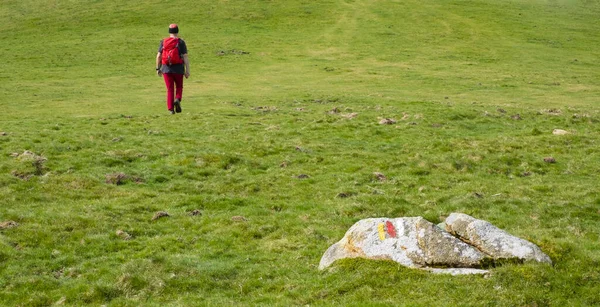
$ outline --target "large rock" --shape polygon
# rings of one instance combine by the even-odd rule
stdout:
[[[480,267],[487,258],[483,253],[454,237],[421,217],[392,218],[375,218],[362,220],[354,224],[340,241],[332,245],[324,254],[319,265],[319,269],[323,269],[329,266],[338,259],[360,257],[370,259],[385,259],[392,260],[408,267],[418,268],[429,267],[446,267],[463,268]]]
[[[447,231],[459,237],[464,241],[474,246],[481,251],[495,259],[517,259],[523,261],[535,261],[545,263],[552,263],[551,259],[536,245],[526,240],[511,235],[505,231],[496,227],[487,221],[476,219],[468,215],[460,213],[452,213],[446,218],[445,222]]]

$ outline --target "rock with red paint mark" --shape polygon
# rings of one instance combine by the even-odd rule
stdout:
[[[494,259],[511,259],[523,261],[531,261],[545,263],[552,263],[551,259],[536,245],[526,240],[514,236],[486,221],[477,219],[466,214],[458,213],[452,213],[445,219],[446,230],[451,233],[457,236],[464,241],[476,247],[480,250]]]
[[[325,253],[320,261],[319,268],[325,269],[338,259],[349,258],[385,259],[397,262],[405,266],[414,268],[441,267],[471,268],[480,266],[487,261],[487,257],[476,249],[460,240],[421,217],[405,217],[392,219],[384,218],[377,218],[361,220],[352,226],[341,240],[330,247]],[[388,233],[391,229],[395,230],[395,237]]]
[[[397,236],[395,229],[395,228],[391,222],[390,221],[386,221],[386,226],[387,234],[392,238],[396,238]]]

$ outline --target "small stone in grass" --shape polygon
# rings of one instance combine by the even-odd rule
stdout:
[[[197,216],[202,215],[201,211],[197,209],[194,210],[189,213],[189,215],[193,216]]]
[[[352,196],[352,193],[348,192],[341,192],[336,195],[337,198],[348,198],[348,197]]]
[[[106,183],[111,184],[120,185],[124,184],[127,179],[129,178],[126,174],[122,173],[112,173],[114,174],[109,174],[105,175],[106,181]]]
[[[12,228],[19,226],[19,224],[13,221],[3,221],[5,222],[0,222],[0,230]]]
[[[126,232],[121,230],[117,230],[116,233],[116,235],[124,240],[128,240],[131,239],[132,236]]]
[[[152,219],[153,221],[158,219],[160,218],[167,217],[171,216],[166,212],[162,211],[159,211],[155,213]]]
[[[388,125],[395,124],[397,121],[395,119],[389,118],[384,118],[379,121],[379,124],[384,125]]]
[[[64,305],[66,301],[66,297],[64,296],[62,297],[58,300],[58,301],[53,304],[55,305]]]
[[[245,222],[248,220],[245,217],[241,216],[233,216],[231,219],[232,221],[237,222]]]
[[[569,132],[565,130],[561,129],[554,129],[552,133],[554,134],[552,135],[564,135],[569,134]]]
[[[546,157],[542,160],[544,160],[544,162],[549,163],[556,163],[556,162],[555,158],[551,157]]]
[[[356,117],[357,117],[358,113],[351,113],[347,114],[341,114],[341,117],[348,119],[352,119]]]
[[[379,181],[383,181],[387,180],[387,177],[383,174],[379,172],[374,172],[373,174]]]
[[[309,176],[305,174],[301,174],[296,177],[299,179],[304,179],[309,178]]]
[[[30,179],[33,175],[28,173],[17,171],[12,169],[11,174],[14,176],[26,181]]]
[[[334,108],[327,113],[331,114],[336,114],[341,112],[339,108],[337,107]]]

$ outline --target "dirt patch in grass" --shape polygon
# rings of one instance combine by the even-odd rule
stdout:
[[[12,175],[18,178],[26,181],[30,179],[33,175],[29,173],[15,170],[14,170],[10,172]]]
[[[218,56],[237,55],[247,55],[251,53],[243,50],[232,49],[230,50],[220,50],[216,52],[217,57]]]
[[[354,113],[354,112],[352,113],[343,114],[339,115],[343,118],[350,119],[356,118],[358,115],[358,113]]]
[[[109,184],[120,185],[125,184],[126,180],[130,179],[128,178],[130,177],[123,173],[115,173],[111,174],[108,174],[104,177],[106,177],[106,181],[105,182]]]
[[[19,225],[19,224],[13,221],[3,221],[5,222],[0,222],[0,230],[8,229],[18,227]]]
[[[379,124],[384,125],[391,125],[396,123],[397,121],[395,119],[391,118],[382,118],[384,119],[380,119]]]
[[[188,215],[193,216],[201,216],[202,214],[202,212],[200,210],[196,209],[188,213]]]
[[[341,192],[336,195],[336,198],[347,198],[351,197],[355,195],[355,193],[351,192]]]
[[[377,180],[382,181],[386,181],[387,179],[387,177],[382,173],[378,172],[374,172],[373,174]]]
[[[163,211],[160,211],[156,212],[152,218],[152,221],[162,218],[166,217],[170,217],[170,216],[167,212]]]
[[[134,176],[130,176],[124,173],[121,172],[117,173],[105,174],[105,181],[107,184],[122,185],[128,182],[133,182],[137,184],[140,184],[144,182],[144,178]]]
[[[278,108],[274,106],[260,106],[252,108],[253,110],[263,112],[271,112],[278,111]]]
[[[246,222],[249,220],[243,216],[233,216],[231,219],[232,221],[237,222]]]
[[[133,237],[130,234],[122,230],[117,230],[116,233],[116,235],[124,240],[129,240]]]

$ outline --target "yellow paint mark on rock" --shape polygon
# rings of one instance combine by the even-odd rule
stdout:
[[[378,229],[379,237],[381,241],[385,240],[384,224],[383,223],[379,223],[378,225]]]

